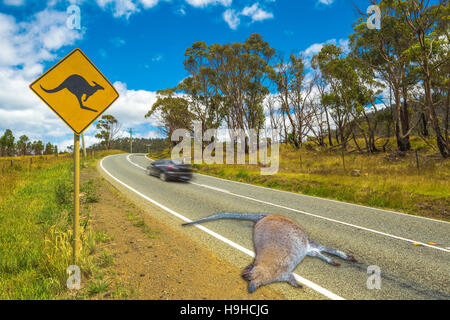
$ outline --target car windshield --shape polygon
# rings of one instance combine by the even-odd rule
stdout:
[[[183,165],[184,163],[182,161],[176,160],[171,160],[171,163],[174,165]]]

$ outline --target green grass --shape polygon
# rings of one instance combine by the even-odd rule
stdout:
[[[158,239],[158,237],[160,233],[160,231],[154,230],[149,227],[145,222],[143,218],[138,215],[137,215],[130,211],[127,211],[126,213],[128,221],[132,222],[133,226],[140,228],[141,230],[148,238],[153,239]]]
[[[85,202],[86,203],[95,203],[99,201],[99,196],[96,191],[96,187],[95,183],[93,179],[88,180],[83,186],[80,187],[80,191],[83,196],[81,200]]]
[[[100,243],[108,243],[114,240],[114,237],[109,235],[105,232],[96,232],[94,236],[94,238],[95,242]]]
[[[0,195],[0,299],[50,299],[67,298],[71,296],[66,287],[67,276],[66,269],[72,262],[73,171],[73,162],[68,158],[55,161],[43,162],[38,165],[34,163],[32,167],[14,167],[0,173],[1,184]],[[87,206],[83,205],[81,209],[81,239],[82,245],[78,264],[82,271],[82,279],[88,279],[99,268],[91,256],[95,246],[96,242],[106,242],[110,240],[106,234],[97,235],[86,228],[89,214]],[[81,187],[85,195],[86,202],[91,203],[98,199],[94,182],[90,181]],[[100,266],[111,265],[112,257],[102,252],[100,262]],[[84,164],[95,165],[96,159],[90,159]],[[106,155],[98,153],[98,157]]]
[[[92,282],[91,282],[88,287],[87,290],[89,295],[91,296],[108,291],[109,286],[109,282],[104,280],[96,280]]]
[[[106,268],[115,264],[114,257],[109,251],[105,249],[97,256],[96,261],[97,266],[98,266],[101,268]]]
[[[70,162],[59,163],[52,167],[40,170],[34,170],[27,174],[25,178],[0,204],[0,277],[0,299],[50,299],[59,293],[64,286],[66,278],[65,270],[70,264],[71,253],[69,249],[71,236],[68,230],[71,206],[66,197],[66,187],[60,182],[70,178],[71,170]],[[66,268],[61,268],[62,264]]]

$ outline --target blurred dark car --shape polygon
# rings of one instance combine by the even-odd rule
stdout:
[[[166,181],[173,180],[182,181],[186,182],[192,180],[192,168],[190,165],[184,164],[182,162],[169,159],[164,159],[153,162],[150,166],[147,167],[146,171],[148,175],[155,176],[159,177],[161,180]]]

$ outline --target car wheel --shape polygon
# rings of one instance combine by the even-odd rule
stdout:
[[[164,173],[162,173],[161,172],[160,177],[161,180],[166,182],[168,179],[166,174]]]

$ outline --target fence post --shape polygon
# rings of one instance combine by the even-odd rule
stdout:
[[[342,147],[341,152],[342,161],[343,165],[344,173],[346,173],[345,158],[344,150]]]
[[[11,159],[11,168],[14,164],[14,161],[15,160]]]
[[[420,174],[420,166],[419,161],[418,152],[419,151],[415,150],[416,159],[417,171],[418,169],[418,174]]]

